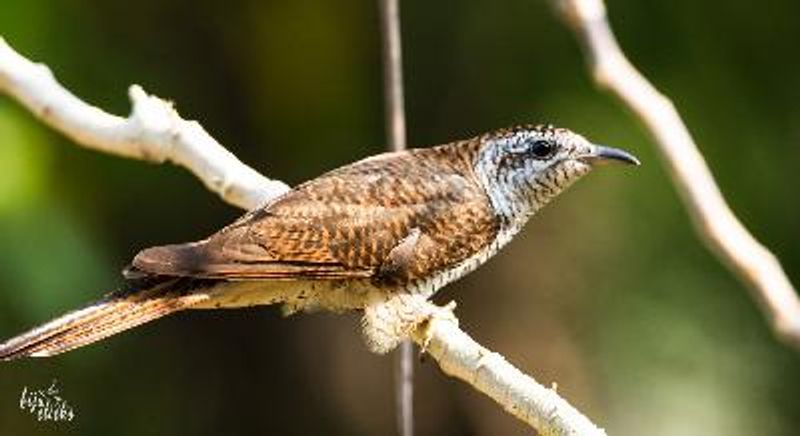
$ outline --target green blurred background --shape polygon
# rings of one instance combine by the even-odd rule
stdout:
[[[631,149],[645,162],[638,170],[603,168],[585,179],[539,215],[516,241],[482,269],[439,293],[439,302],[456,299],[463,328],[544,383],[557,382],[559,391],[614,435],[793,435],[800,424],[800,355],[777,343],[744,288],[701,246],[647,135],[613,99],[594,90],[572,35],[556,20],[545,1],[402,2],[409,142],[419,146],[441,143],[516,123],[548,122],[573,128],[597,141]],[[375,1],[98,1],[0,0],[0,35],[27,57],[48,63],[62,83],[80,97],[116,114],[128,114],[127,85],[134,83],[175,102],[182,116],[199,120],[211,134],[243,160],[269,176],[295,184],[327,170],[383,150],[381,69]],[[298,434],[369,435],[394,433],[392,359],[369,354],[360,340],[356,315],[309,314],[283,319],[276,308],[180,314],[62,357],[0,365],[0,435],[73,434]],[[797,193],[800,158],[800,1],[783,0],[723,2],[618,0],[609,3],[613,24],[631,59],[678,105],[734,210],[759,239],[775,251],[795,283],[800,283],[800,204]],[[6,337],[96,297],[122,283],[118,272],[140,247],[202,238],[241,214],[209,192],[185,170],[117,158],[82,149],[40,123],[8,98],[0,97],[0,336]],[[465,384],[446,378],[432,361],[418,364],[416,403],[418,435],[526,435],[529,430]],[[78,416],[72,423],[39,423],[18,408],[21,389],[46,388],[54,377]]]

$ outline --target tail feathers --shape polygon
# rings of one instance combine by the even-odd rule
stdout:
[[[190,307],[209,298],[205,293],[188,293],[169,289],[170,283],[143,291],[133,293],[129,292],[113,294],[83,308],[64,315],[0,344],[0,360],[11,360],[24,357],[40,357],[51,356],[75,349],[164,316]]]

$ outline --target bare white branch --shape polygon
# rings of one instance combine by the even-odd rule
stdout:
[[[245,209],[251,209],[287,191],[289,187],[282,182],[268,179],[240,161],[207,133],[198,122],[182,120],[169,102],[145,93],[141,87],[133,84],[128,92],[133,105],[132,114],[127,118],[112,115],[82,101],[60,85],[47,66],[33,63],[16,52],[0,37],[0,91],[14,98],[44,122],[85,147],[124,157],[157,162],[169,161],[188,169],[204,183],[207,188],[221,196],[226,202]]]
[[[699,234],[708,246],[752,292],[754,297],[770,320],[773,328],[779,337],[794,347],[800,348],[800,300],[775,255],[758,242],[737,219],[725,201],[703,157],[671,101],[654,88],[633,66],[622,51],[610,27],[603,0],[556,0],[556,5],[565,21],[576,33],[583,46],[595,79],[599,85],[611,91],[627,106],[646,127],[653,136],[664,161]]]
[[[414,340],[436,360],[443,371],[447,374],[465,381],[497,402],[509,413],[531,426],[542,436],[591,435],[599,436],[606,434],[604,430],[595,426],[590,420],[558,395],[556,391],[545,387],[507,362],[503,356],[484,348],[459,328],[456,318],[449,312],[449,308],[443,308],[426,323],[420,326],[413,334]]]
[[[289,190],[284,183],[266,178],[244,164],[206,133],[198,123],[181,119],[169,103],[148,94],[135,85],[129,90],[134,110],[129,118],[109,114],[80,100],[60,85],[46,66],[33,63],[17,53],[0,38],[0,91],[13,97],[44,122],[86,147],[125,157],[158,162],[169,161],[188,168],[211,190],[219,194],[225,201],[246,209],[251,209]],[[601,435],[605,434],[555,392],[541,385],[509,364],[503,357],[484,348],[459,329],[454,316],[435,316],[414,332],[414,340],[436,360],[445,373],[465,381],[498,402],[507,411],[530,425],[543,435]]]

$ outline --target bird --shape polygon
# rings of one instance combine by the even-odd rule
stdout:
[[[506,245],[541,208],[600,163],[615,161],[639,166],[639,160],[627,151],[593,143],[566,128],[531,124],[505,128],[438,146],[378,154],[328,172],[302,184],[246,214],[209,237],[196,242],[158,246],[141,250],[123,271],[125,285],[83,308],[67,313],[0,344],[0,360],[52,356],[81,347],[164,316],[187,309],[226,309],[282,303],[285,314],[317,310],[362,312],[362,330],[369,350],[383,354],[393,349],[431,315],[429,300],[438,290],[479,267]]]

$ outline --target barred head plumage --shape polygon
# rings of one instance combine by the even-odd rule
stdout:
[[[589,172],[595,164],[611,160],[638,165],[639,161],[630,153],[617,149],[594,144],[582,136],[567,129],[546,125],[522,125],[485,134],[481,137],[482,147],[475,161],[475,169],[485,188],[498,215],[510,219],[528,217],[573,183]]]

